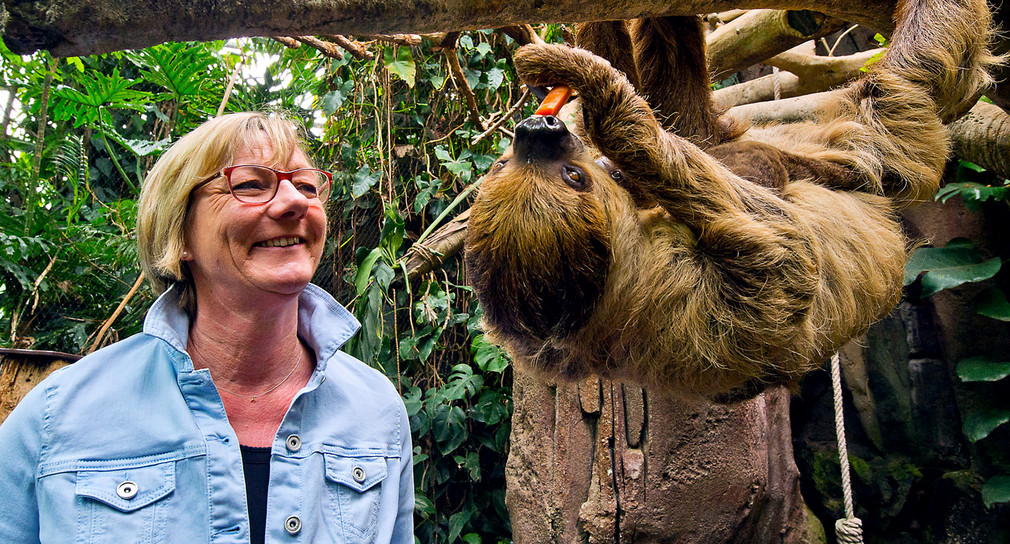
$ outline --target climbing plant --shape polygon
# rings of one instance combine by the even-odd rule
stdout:
[[[974,311],[983,318],[1010,322],[1010,306],[1004,286],[1007,255],[988,255],[971,240],[956,237],[943,247],[923,247],[913,252],[906,266],[905,284],[910,285],[918,279],[921,297],[929,297],[941,291],[965,285],[974,296]],[[1002,502],[1010,502],[1010,458],[1001,451],[1005,448],[986,438],[1010,421],[1010,405],[1007,394],[1010,390],[1010,358],[1007,354],[978,353],[957,361],[956,372],[960,380],[966,384],[971,397],[963,411],[963,431],[970,443],[983,442],[995,466],[988,470],[980,489],[984,503],[988,506]],[[944,203],[958,196],[967,209],[978,212],[988,203],[992,205],[1010,205],[1010,182],[967,161],[960,161],[956,174],[956,180],[940,189],[935,198]]]

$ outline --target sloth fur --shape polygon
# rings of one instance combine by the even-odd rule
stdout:
[[[896,15],[897,27],[885,56],[859,81],[834,92],[827,121],[742,130],[720,120],[712,107],[701,26],[697,18],[675,17],[639,21],[629,29],[621,23],[592,23],[577,32],[581,44],[614,60],[615,65],[585,49],[541,44],[523,46],[515,56],[516,71],[530,85],[566,84],[578,91],[584,144],[553,117],[533,117],[517,126],[515,142],[487,174],[471,212],[466,247],[467,273],[484,309],[484,330],[522,365],[551,378],[579,379],[592,374],[644,383],[658,391],[732,400],[754,396],[768,384],[792,382],[888,312],[899,301],[907,244],[895,210],[936,193],[949,148],[943,123],[968,110],[990,81],[987,68],[997,60],[986,50],[991,17],[985,0],[900,0]]]

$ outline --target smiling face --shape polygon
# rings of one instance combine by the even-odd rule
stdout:
[[[238,201],[231,195],[226,178],[220,177],[194,191],[191,195],[185,234],[186,260],[195,284],[198,303],[213,300],[229,303],[265,303],[272,297],[287,298],[298,295],[310,280],[319,262],[325,241],[326,221],[323,205],[318,199],[305,197],[288,181],[281,181],[275,197],[266,204],[249,204]],[[261,133],[239,148],[235,154],[232,164],[261,164],[281,170],[312,167],[303,151],[297,149],[288,157],[275,157],[269,140]]]

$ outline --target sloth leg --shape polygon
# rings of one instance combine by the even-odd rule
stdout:
[[[728,121],[721,121],[713,103],[706,54],[706,44],[701,18],[697,16],[671,16],[636,20],[632,25],[632,38],[634,42],[634,54],[640,80],[636,87],[641,95],[647,100],[663,127],[704,147],[715,145],[738,135],[741,131]]]

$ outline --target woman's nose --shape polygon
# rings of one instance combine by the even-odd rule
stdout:
[[[269,212],[272,216],[280,218],[291,216],[292,217],[299,217],[305,214],[310,204],[309,199],[295,188],[294,184],[289,180],[280,180],[275,196],[269,203]]]

